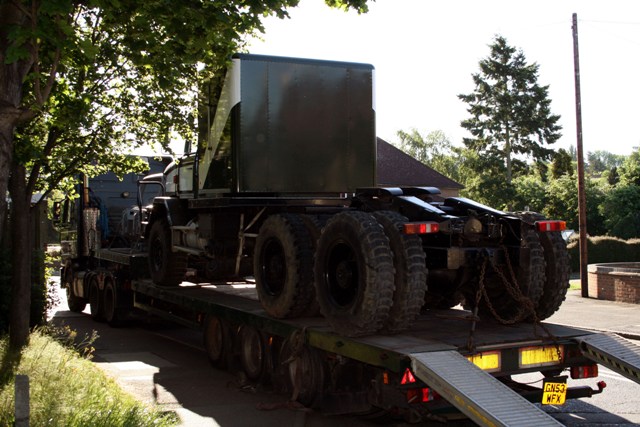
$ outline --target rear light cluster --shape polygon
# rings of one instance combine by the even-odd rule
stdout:
[[[411,388],[406,390],[406,395],[407,403],[423,403],[432,401],[440,397],[435,391],[428,387],[422,387],[418,388]],[[415,376],[408,367],[404,373],[401,380],[400,385],[408,385],[413,384],[417,382]]]
[[[594,364],[593,365],[577,366],[571,367],[570,374],[572,379],[577,379],[594,378],[598,376],[598,365]]]
[[[424,234],[439,233],[439,223],[435,222],[412,222],[403,224],[403,234]]]
[[[402,377],[400,383],[403,387],[407,403],[411,404],[414,403],[423,403],[442,398],[439,394],[429,387],[422,387],[408,388],[413,384],[418,385],[415,376],[408,367]],[[383,375],[383,380],[384,384],[389,385],[390,381],[388,373],[386,371]]]
[[[566,230],[566,222],[558,220],[543,220],[541,221],[536,221],[535,225],[538,231],[543,232],[563,231]]]

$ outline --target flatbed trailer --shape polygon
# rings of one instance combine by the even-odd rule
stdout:
[[[564,403],[564,399],[588,397],[603,391],[604,383],[598,383],[595,389],[588,386],[566,387],[566,377],[558,376],[567,368],[575,378],[597,376],[597,362],[640,382],[640,352],[637,347],[618,337],[550,323],[504,325],[490,319],[474,320],[473,313],[460,309],[430,310],[419,316],[413,328],[400,334],[348,337],[336,334],[323,317],[276,319],[268,316],[262,308],[252,280],[230,283],[183,283],[177,287],[158,286],[149,279],[137,278],[126,282],[133,298],[131,306],[151,314],[203,331],[205,348],[213,365],[244,373],[250,381],[271,383],[276,389],[291,393],[294,399],[329,413],[359,413],[375,408],[398,414],[411,421],[429,418],[443,421],[463,415],[482,426],[561,425],[532,402]],[[545,389],[517,383],[511,379],[512,375],[540,371],[552,385],[563,384],[561,393],[545,393]],[[95,255],[106,264],[136,265],[145,254],[126,255],[120,251],[101,250]]]
[[[81,198],[65,198],[54,216],[60,228],[63,257],[62,282],[71,311],[82,311],[88,302],[93,318],[121,326],[134,307],[203,330],[205,348],[213,364],[241,372],[249,381],[270,383],[277,389],[287,390],[299,403],[335,413],[381,410],[396,413],[414,422],[426,417],[446,420],[452,408],[482,425],[558,425],[556,421],[527,401],[560,404],[567,398],[584,397],[601,392],[603,387],[567,387],[566,369],[573,378],[594,378],[600,362],[638,382],[640,367],[640,351],[619,338],[537,321],[550,317],[563,302],[569,283],[569,256],[561,232],[567,224],[532,212],[502,212],[463,197],[445,197],[429,183],[419,186],[378,187],[372,65],[242,54],[233,57],[226,73],[201,89],[198,146],[185,148],[185,157],[167,165],[164,159],[147,158],[148,174],[128,173],[122,181],[111,172],[92,178],[83,175],[75,191]],[[545,376],[542,389],[513,382],[511,375],[539,371]],[[474,312],[447,309],[464,301]],[[231,281],[253,275],[255,283]]]

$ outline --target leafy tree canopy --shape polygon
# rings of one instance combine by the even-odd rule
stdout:
[[[630,184],[615,187],[608,195],[600,207],[600,212],[604,219],[608,232],[607,234],[624,239],[634,238],[640,236],[640,186]]]
[[[573,162],[571,156],[567,151],[563,149],[559,149],[555,154],[554,152],[553,159],[551,165],[551,174],[553,179],[556,179],[566,174],[573,175],[574,169]]]
[[[496,36],[490,47],[490,55],[479,62],[480,72],[472,75],[475,86],[473,93],[457,95],[467,105],[471,117],[461,122],[461,126],[469,131],[472,137],[462,140],[466,146],[486,156],[498,159],[506,165],[504,170],[506,182],[510,183],[514,172],[513,161],[517,156],[539,160],[546,160],[551,156],[552,150],[546,148],[544,144],[553,144],[561,135],[561,126],[557,123],[560,117],[551,113],[550,105],[551,101],[548,97],[548,86],[541,86],[537,83],[539,66],[535,64],[528,64],[522,51],[508,45],[504,37]]]
[[[626,157],[624,161],[618,170],[619,175],[621,183],[627,185],[634,184],[632,185],[640,186],[640,149],[636,147],[630,156]]]
[[[18,350],[26,343],[28,332],[30,257],[28,233],[31,194],[38,190],[48,193],[60,182],[80,172],[99,173],[99,167],[124,172],[140,166],[132,164],[131,159],[119,154],[143,143],[167,146],[172,133],[178,133],[184,138],[193,138],[193,103],[199,81],[220,72],[233,53],[243,49],[246,36],[262,29],[261,18],[270,15],[286,17],[288,8],[296,6],[299,0],[187,0],[174,2],[161,0],[46,0],[0,0],[0,241],[5,242],[6,194],[9,187],[12,202],[11,229],[13,236],[13,262],[11,324],[11,347]],[[366,11],[366,0],[327,0],[331,6]]]

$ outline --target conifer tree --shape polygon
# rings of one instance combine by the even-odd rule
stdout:
[[[504,174],[506,184],[510,186],[515,169],[514,162],[530,159],[536,161],[549,160],[553,151],[545,146],[557,141],[561,135],[561,127],[558,123],[560,116],[551,113],[548,91],[549,86],[538,85],[538,75],[539,67],[536,63],[528,64],[522,51],[508,45],[507,41],[504,37],[496,36],[490,47],[490,55],[479,62],[480,71],[472,75],[475,86],[473,93],[457,95],[461,100],[468,104],[468,111],[471,117],[461,122],[461,126],[469,131],[472,137],[462,139],[465,145],[486,159],[499,160],[504,167],[500,172]],[[493,175],[498,171],[492,170]]]

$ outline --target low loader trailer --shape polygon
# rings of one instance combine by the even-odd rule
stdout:
[[[562,425],[533,403],[561,406],[569,399],[590,397],[604,391],[605,381],[597,381],[593,386],[568,386],[567,378],[597,378],[598,363],[640,383],[640,348],[623,338],[545,322],[505,325],[494,319],[477,319],[470,311],[459,309],[431,309],[418,316],[411,330],[396,334],[377,334],[355,337],[336,334],[322,316],[278,319],[267,314],[258,300],[254,282],[195,283],[186,281],[176,287],[157,286],[150,279],[130,278],[121,279],[118,275],[140,262],[146,255],[101,249],[95,254],[100,266],[90,272],[90,281],[106,283],[101,302],[89,301],[93,318],[117,326],[123,326],[133,311],[137,310],[202,331],[205,351],[213,366],[239,373],[253,383],[267,385],[306,406],[331,414],[391,414],[409,422],[426,420],[445,421],[467,417],[482,426],[531,426]],[[543,378],[537,386],[516,382],[513,375],[540,372]]]
[[[68,198],[55,209],[63,245],[62,286],[66,289],[70,310],[81,311],[89,304],[93,318],[122,326],[135,309],[149,312],[202,330],[206,351],[214,365],[240,371],[251,381],[266,382],[291,393],[295,401],[334,413],[380,411],[396,413],[413,422],[425,418],[447,420],[454,409],[482,425],[555,425],[559,424],[528,401],[556,404],[602,392],[604,382],[595,387],[567,387],[567,374],[575,378],[597,377],[597,363],[605,364],[638,382],[640,351],[623,339],[542,322],[560,308],[568,289],[569,257],[561,232],[566,223],[531,212],[503,212],[463,197],[443,197],[436,187],[376,186],[374,71],[371,65],[241,54],[233,58],[226,73],[203,87],[199,97],[199,141],[177,162],[148,158],[148,172],[141,175],[83,177],[78,184],[79,198]],[[541,371],[545,378],[542,388],[515,383],[512,375]]]

